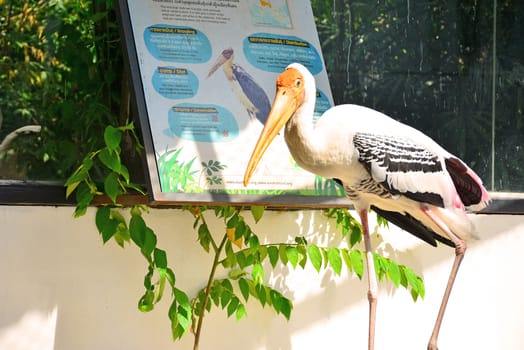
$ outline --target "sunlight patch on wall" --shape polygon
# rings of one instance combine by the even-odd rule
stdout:
[[[21,350],[54,350],[57,318],[57,305],[51,311],[47,312],[34,310],[28,311],[21,317],[19,321],[9,326],[0,329],[0,349]]]

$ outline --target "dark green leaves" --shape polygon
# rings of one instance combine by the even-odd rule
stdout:
[[[118,151],[122,136],[122,134],[121,129],[113,127],[114,126],[108,125],[110,126],[107,126],[104,132],[104,140],[106,145],[109,150],[114,151]]]
[[[144,277],[144,293],[138,302],[138,309],[143,312],[148,312],[154,309],[155,305],[162,299],[166,287],[170,288],[173,300],[168,314],[171,324],[173,338],[177,339],[183,336],[189,328],[192,315],[192,309],[186,293],[175,287],[176,278],[174,272],[168,265],[167,253],[161,249],[157,248],[157,237],[154,231],[145,222],[143,215],[147,208],[139,206],[135,206],[130,209],[131,216],[128,225],[119,208],[104,206],[98,208],[95,217],[96,226],[102,237],[104,244],[112,238],[123,248],[125,242],[133,242],[140,250],[147,262],[147,272]]]
[[[361,241],[362,237],[362,233],[361,226],[357,220],[353,217],[347,209],[342,209],[339,208],[335,209],[330,209],[326,211],[326,215],[330,218],[334,218],[336,221],[337,227],[341,229],[342,235],[345,238],[349,233],[350,237],[350,247],[352,247],[356,244]]]
[[[117,232],[117,227],[121,222],[117,219],[111,217],[111,210],[108,206],[98,208],[96,213],[95,220],[97,228],[101,235],[104,243],[111,239]]]
[[[173,296],[174,298],[168,312],[169,319],[171,320],[171,326],[172,336],[174,340],[179,339],[186,333],[189,328],[191,324],[192,315],[191,304],[188,297],[186,293],[181,290],[177,288],[173,288]]]
[[[157,235],[147,224],[143,216],[148,207],[136,206],[131,208],[129,222],[120,213],[121,209],[107,206],[98,208],[95,219],[97,227],[105,244],[112,238],[121,246],[126,242],[132,242],[139,248],[147,263],[147,271],[144,277],[144,293],[138,303],[139,311],[150,312],[162,298],[166,288],[171,291],[171,303],[168,314],[173,338],[180,339],[192,326],[196,331],[195,336],[199,336],[204,315],[215,307],[221,309],[230,317],[235,317],[238,321],[246,315],[246,302],[250,299],[258,300],[262,307],[269,307],[289,320],[293,308],[292,301],[266,283],[267,266],[286,265],[292,269],[305,268],[308,261],[317,272],[323,269],[332,269],[336,275],[341,275],[344,268],[362,278],[364,267],[364,253],[357,248],[323,247],[310,243],[303,237],[298,236],[288,243],[268,244],[260,240],[245,220],[240,209],[231,207],[214,207],[214,213],[217,218],[223,220],[223,229],[220,242],[216,241],[210,230],[205,217],[207,207],[187,207],[195,219],[193,226],[197,233],[199,242],[202,248],[214,256],[207,285],[199,291],[193,299],[176,286],[175,274],[169,266],[166,251],[157,247]],[[414,300],[424,296],[424,286],[421,278],[408,268],[378,255],[373,255],[377,273],[380,280],[389,279],[397,287],[401,285],[410,291]],[[341,225],[354,225],[343,211],[338,220]],[[250,209],[255,221],[260,220],[264,208]],[[218,268],[228,269],[227,277],[219,279],[214,277]],[[85,190],[86,183],[81,183],[78,187],[78,191]],[[346,228],[346,232],[361,232],[355,229]]]
[[[130,181],[129,172],[126,166],[122,164],[120,155],[121,151],[120,144],[124,132],[130,132],[134,135],[134,127],[132,123],[128,125],[120,127],[107,126],[104,132],[105,147],[95,151],[90,152],[84,159],[82,163],[68,179],[65,184],[66,188],[66,196],[69,197],[76,189],[77,207],[75,211],[75,216],[79,216],[83,215],[93,199],[95,195],[106,194],[114,204],[118,196],[127,193],[129,189],[143,193],[139,186]],[[101,171],[103,178],[103,186],[93,180],[91,173],[95,167],[99,176]]]

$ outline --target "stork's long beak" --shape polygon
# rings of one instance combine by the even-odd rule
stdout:
[[[243,182],[246,187],[257,166],[263,155],[273,140],[280,131],[295,112],[298,107],[298,103],[295,96],[293,94],[289,94],[288,88],[282,87],[277,87],[276,95],[269,115],[252,154],[245,173]]]
[[[216,60],[214,64],[210,69],[208,73],[206,78],[208,78],[226,62],[228,58],[226,58],[222,53]]]

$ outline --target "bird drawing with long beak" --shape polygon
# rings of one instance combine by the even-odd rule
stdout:
[[[208,78],[222,66],[225,75],[235,95],[239,101],[246,109],[251,119],[260,121],[260,123],[264,124],[271,107],[269,99],[265,92],[249,73],[248,73],[240,66],[234,63],[234,52],[232,48],[226,48],[219,56],[209,71],[207,77]]]
[[[244,178],[246,187],[256,167],[271,142],[283,127],[285,140],[292,156],[303,169],[326,178],[332,178],[342,185],[360,217],[361,221],[366,254],[366,267],[368,274],[369,326],[368,349],[374,349],[374,341],[377,295],[377,282],[369,234],[368,213],[371,209],[394,224],[434,246],[440,242],[455,249],[455,258],[428,346],[428,350],[436,350],[439,332],[452,287],[467,246],[466,240],[474,235],[474,226],[466,214],[466,207],[483,208],[490,199],[480,179],[464,162],[444,149],[423,133],[374,110],[360,106],[348,104],[332,107],[323,114],[314,126],[313,121],[316,93],[315,79],[302,64],[292,63],[277,77],[275,98],[266,122],[249,161]]]

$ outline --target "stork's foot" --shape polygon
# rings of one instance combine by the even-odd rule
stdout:
[[[434,344],[430,342],[428,345],[427,350],[438,350],[437,344],[436,343]]]

